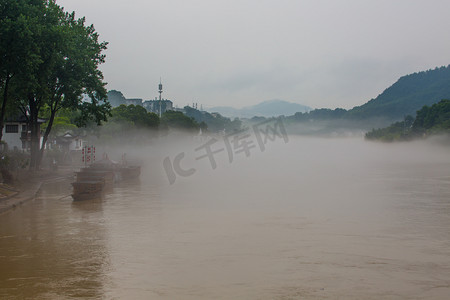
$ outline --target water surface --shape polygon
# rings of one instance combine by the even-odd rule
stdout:
[[[449,148],[421,143],[383,145],[354,140],[300,139],[291,138],[289,143],[273,143],[265,152],[255,151],[248,157],[237,155],[232,163],[219,157],[214,171],[206,161],[185,161],[196,167],[197,172],[170,185],[162,168],[162,160],[166,152],[147,148],[144,157],[149,157],[139,181],[120,185],[102,199],[74,202],[70,199],[70,182],[60,182],[45,186],[38,199],[0,217],[0,298],[11,299],[255,299],[447,299],[450,292],[450,153]],[[185,148],[172,148],[170,154]]]

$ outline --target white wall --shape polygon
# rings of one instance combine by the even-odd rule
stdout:
[[[25,125],[25,123],[21,124],[22,123],[12,123],[6,122],[3,129],[3,133],[2,140],[8,144],[8,149],[13,150],[16,146],[18,150],[22,150],[22,142],[20,138],[21,138],[22,125]],[[6,133],[6,125],[18,125],[18,132],[16,133]]]

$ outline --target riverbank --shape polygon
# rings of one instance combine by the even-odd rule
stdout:
[[[4,213],[8,212],[29,201],[35,199],[42,185],[51,182],[68,179],[73,177],[75,171],[79,168],[74,166],[64,166],[59,168],[56,170],[43,170],[35,172],[25,172],[17,175],[13,185],[0,184],[0,215]]]

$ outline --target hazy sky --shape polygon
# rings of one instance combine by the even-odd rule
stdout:
[[[158,96],[157,87],[161,75],[164,87],[163,97],[170,99],[180,107],[196,101],[205,107],[226,106],[242,107],[277,98],[314,107],[350,108],[374,98],[403,75],[450,64],[449,12],[450,1],[442,0],[226,0],[56,0],[67,11],[76,11],[78,17],[85,16],[88,23],[94,25],[102,40],[108,41],[107,62],[101,66],[109,89],[121,90],[126,97],[149,99]]]

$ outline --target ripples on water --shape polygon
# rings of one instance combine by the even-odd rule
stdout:
[[[162,170],[162,159],[153,148],[147,149],[149,158],[139,182],[120,185],[102,199],[72,203],[70,196],[70,181],[46,186],[38,199],[0,217],[0,299],[49,299],[72,298],[109,299],[357,299],[403,298],[447,299],[450,292],[450,153],[448,148],[417,143],[382,145],[355,140],[292,139],[288,144],[275,143],[265,152],[255,152],[249,157],[238,157],[230,164],[227,159],[219,160],[217,169],[212,171],[208,164],[197,164],[198,173],[186,178],[178,178],[174,185],[169,185]]]

